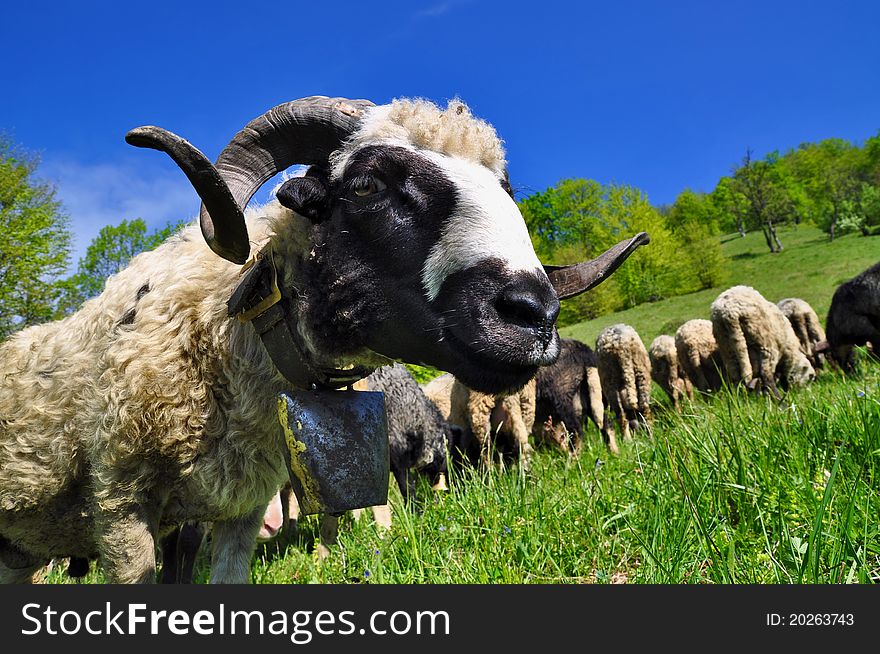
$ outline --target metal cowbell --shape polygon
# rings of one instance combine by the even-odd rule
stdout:
[[[309,390],[279,393],[278,412],[289,452],[288,465],[292,485],[303,514],[334,513],[386,503],[389,483],[389,446],[384,394],[379,392],[344,390]]]

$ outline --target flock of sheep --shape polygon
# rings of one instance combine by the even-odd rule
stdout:
[[[68,559],[71,576],[81,576],[96,559],[110,582],[154,582],[161,549],[164,581],[189,581],[197,552],[210,526],[212,583],[248,582],[255,542],[273,537],[297,509],[288,489],[287,453],[277,411],[277,396],[292,388],[329,391],[353,385],[386,393],[391,472],[408,504],[417,504],[415,479],[423,474],[436,490],[445,487],[450,458],[480,467],[503,457],[528,463],[532,450],[528,436],[576,455],[581,449],[584,419],[593,420],[611,451],[618,451],[614,414],[623,440],[649,425],[651,369],[676,404],[694,388],[708,392],[727,380],[772,393],[810,380],[822,354],[847,369],[853,343],[880,347],[880,265],[839,288],[829,313],[827,344],[818,339],[817,321],[796,301],[778,308],[743,286],[724,292],[712,306],[712,321],[691,321],[652,345],[650,356],[633,330],[621,324],[602,332],[594,351],[583,343],[559,338],[555,325],[561,302],[598,285],[649,239],[644,232],[624,240],[593,260],[560,267],[540,264],[509,184],[504,148],[493,128],[456,100],[443,109],[423,100],[396,100],[389,104],[315,96],[277,106],[245,125],[212,163],[188,141],[155,126],[131,130],[128,143],[165,152],[186,175],[203,202],[199,220],[108,279],[104,291],[66,319],[26,328],[0,344],[0,583],[28,582],[51,560]],[[307,164],[306,174],[287,180],[266,206],[245,209],[253,194],[271,177],[295,164]],[[449,372],[421,388],[395,360],[428,364]],[[324,516],[320,536],[325,553],[335,538],[337,516]],[[376,522],[388,525],[389,515],[379,507]],[[782,312],[792,312],[793,329]]]

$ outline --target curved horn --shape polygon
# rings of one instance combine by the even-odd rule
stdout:
[[[167,152],[187,175],[203,202],[200,212],[200,224],[204,238],[213,251],[224,258],[239,264],[244,263],[249,255],[250,248],[243,216],[243,209],[256,191],[272,176],[294,164],[325,164],[329,157],[358,126],[364,110],[374,105],[370,101],[314,96],[278,105],[250,122],[238,132],[220,154],[215,167],[198,150],[182,139],[159,128],[138,128],[127,135],[126,140],[133,145],[158,149]]]
[[[187,141],[171,132],[155,126],[142,126],[129,131],[125,137],[126,142],[134,146],[162,151],[169,155],[185,174],[197,192],[207,210],[221,215],[238,214],[227,224],[229,237],[225,242],[209,241],[211,248],[222,257],[237,263],[244,263],[249,253],[248,238],[242,211],[237,204],[226,183],[217,170],[204,154]],[[243,250],[235,247],[235,243],[244,243],[247,248]]]
[[[216,167],[228,186],[238,211],[230,206],[228,212],[219,212],[204,202],[200,212],[200,221],[203,233],[209,244],[227,241],[237,247],[235,223],[239,220],[238,216],[256,191],[272,176],[294,164],[322,164],[357,128],[365,110],[374,104],[368,101],[314,96],[278,105],[251,121],[233,137],[217,159]],[[240,249],[250,251],[246,238]],[[232,235],[226,239],[227,226]]]
[[[620,242],[593,260],[566,266],[545,265],[544,268],[560,300],[573,297],[598,285],[612,273],[640,246],[651,242],[647,232],[640,232],[635,236]]]

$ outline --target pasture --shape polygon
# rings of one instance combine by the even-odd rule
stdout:
[[[338,544],[328,559],[319,562],[313,550],[318,534],[318,518],[303,519],[297,533],[258,549],[251,569],[253,583],[877,583],[880,573],[880,365],[863,357],[860,374],[847,378],[826,370],[815,384],[788,394],[782,404],[732,388],[687,404],[681,416],[660,409],[652,436],[621,443],[621,456],[609,456],[592,424],[587,427],[584,451],[574,460],[553,451],[538,450],[529,469],[452,470],[451,492],[433,495],[427,488],[419,489],[427,500],[420,514],[404,510],[396,485],[389,492],[395,521],[390,531],[379,536],[370,517],[343,521]],[[879,259],[880,240],[849,235],[829,245],[818,230],[803,226],[780,233],[787,250],[777,255],[768,254],[759,233],[723,244],[733,261],[727,286],[747,282],[774,301],[786,296],[800,296],[812,304],[823,321],[834,288]],[[624,321],[636,327],[645,342],[692,317],[707,317],[709,305],[721,288],[646,305],[562,330],[565,335],[591,343],[604,325]],[[46,576],[50,582],[69,582],[60,565]],[[197,580],[207,581],[208,567],[204,555],[198,566]],[[654,399],[663,406],[667,399],[655,385]],[[103,580],[93,567],[86,582]]]

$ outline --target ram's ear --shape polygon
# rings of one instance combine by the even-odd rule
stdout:
[[[325,219],[329,211],[329,195],[325,179],[321,176],[308,175],[303,177],[295,177],[285,182],[278,190],[277,197],[280,203],[285,207],[294,211],[299,214],[304,216],[316,223]]]

